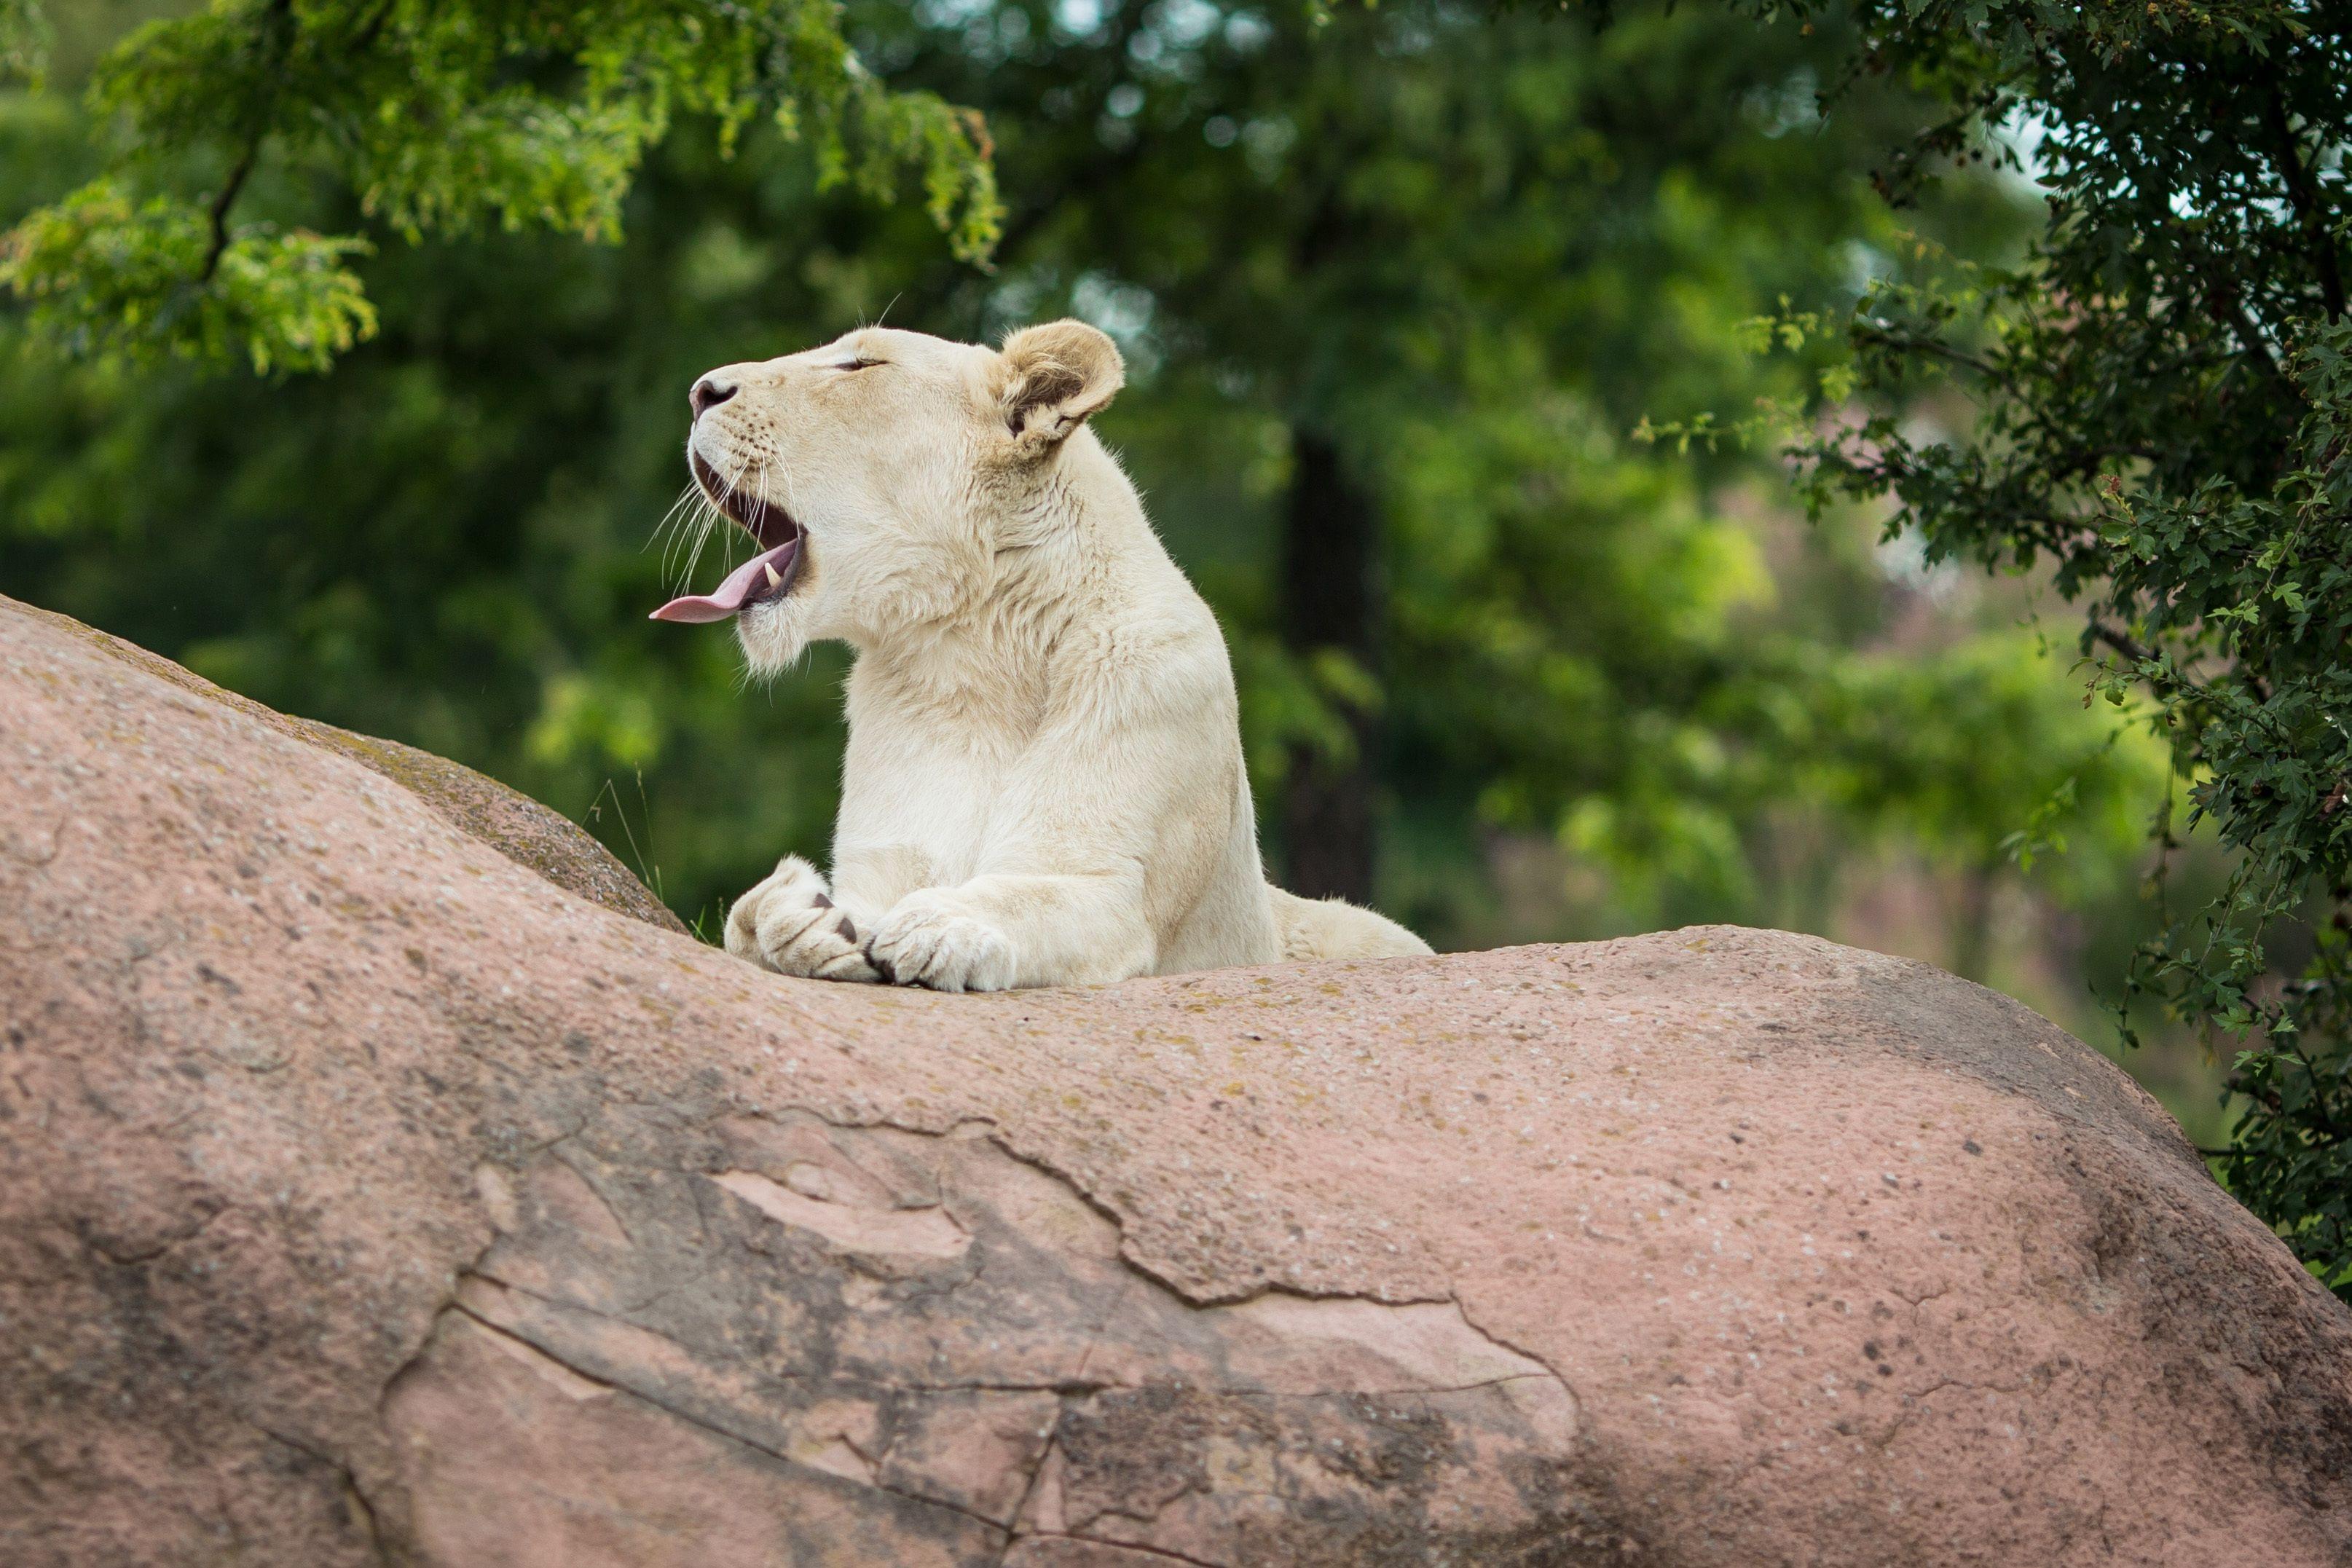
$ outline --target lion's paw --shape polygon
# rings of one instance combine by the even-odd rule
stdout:
[[[994,926],[960,912],[935,893],[923,891],[907,895],[884,916],[865,949],[874,967],[892,983],[919,985],[944,992],[1010,989],[1014,981],[1014,955],[1009,939]]]
[[[786,855],[772,873],[740,897],[730,910],[726,925],[726,947],[734,956],[789,976],[845,981],[873,982],[880,977],[859,945],[854,922],[833,904],[824,879],[805,860]]]

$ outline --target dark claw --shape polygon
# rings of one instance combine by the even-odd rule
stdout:
[[[835,907],[835,902],[824,892],[813,895],[813,901],[816,906],[826,908]]]
[[[845,914],[838,918],[837,928],[842,936],[853,946],[857,944],[859,940],[858,934],[851,918]]]

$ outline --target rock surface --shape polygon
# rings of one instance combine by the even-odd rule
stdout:
[[[1162,1564],[2314,1564],[2352,1562],[2352,1318],[2212,1184],[2162,1112],[2099,1057],[2023,1009],[1932,969],[1783,934],[1711,928],[1586,946],[1208,974],[1094,989],[961,998],[782,979],[559,890],[371,769],[40,618],[0,611],[0,1524],[7,1564],[964,1564],[1121,1568]]]
[[[478,772],[415,747],[271,710],[132,643],[76,621],[0,595],[0,624],[26,622],[80,641],[189,693],[226,706],[282,734],[336,752],[406,788],[452,825],[582,898],[619,913],[684,934],[688,927],[594,838],[558,812]]]

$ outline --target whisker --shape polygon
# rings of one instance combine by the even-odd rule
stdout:
[[[766,457],[761,457],[754,460],[755,482],[758,487],[757,500],[762,507],[766,506],[766,478],[768,468]],[[763,548],[764,540],[754,538],[751,544],[752,550],[756,553]]]
[[[793,486],[791,473],[788,468],[780,468],[778,474],[786,496],[786,507],[796,522],[803,515]]]
[[[690,478],[681,488],[672,504],[654,528],[646,548],[660,538],[699,490],[698,486]]]
[[[718,507],[707,496],[699,497],[696,515],[696,528],[686,567],[686,579],[690,581],[715,528],[726,524],[727,520]]]
[[[702,550],[708,544],[714,528],[720,533],[722,559],[729,570],[732,569],[733,537],[739,528],[721,504],[714,503],[706,507],[704,531],[698,537],[693,560],[698,563]],[[740,474],[740,465],[736,476],[721,475],[722,493],[721,501],[733,498],[737,491]]]
[[[677,522],[670,546],[665,556],[665,570],[677,571],[681,589],[690,580],[692,565],[691,549],[705,528],[703,514],[708,504],[698,487]]]
[[[745,532],[736,525],[722,507],[719,511],[728,525],[721,547],[723,559],[730,571],[734,567],[733,551],[737,533]],[[749,462],[739,462],[731,475],[725,476],[725,497],[731,500],[743,491],[742,482],[749,473]],[[754,540],[751,547],[756,550],[758,542]]]
[[[667,576],[682,553],[685,568],[677,580],[681,593],[689,586],[715,531],[722,536],[721,551],[729,570],[734,570],[735,535],[751,536],[727,512],[725,504],[740,496],[762,505],[770,467],[767,456],[735,461],[729,471],[719,471],[719,495],[714,498],[698,480],[689,481],[655,531],[653,539],[665,540],[662,559],[663,573]],[[789,496],[792,487],[788,471],[777,471]],[[760,545],[753,538],[751,546],[755,554]]]
[[[689,480],[641,549],[651,549],[656,542],[662,545],[661,570],[665,578],[668,575],[687,522],[690,519],[692,504],[699,496],[699,486]]]

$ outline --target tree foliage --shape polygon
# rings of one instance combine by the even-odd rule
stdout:
[[[982,123],[931,95],[885,88],[848,47],[833,0],[595,0],[515,5],[497,0],[219,0],[194,14],[152,21],[110,50],[89,85],[89,102],[114,153],[92,183],[26,217],[0,242],[0,279],[31,304],[35,330],[75,353],[248,361],[256,370],[320,370],[378,327],[354,262],[371,247],[362,225],[332,235],[240,214],[241,200],[265,158],[306,175],[327,174],[353,192],[364,227],[415,243],[427,235],[538,226],[593,240],[619,238],[624,200],[646,154],[681,112],[711,118],[726,149],[758,118],[808,141],[823,177],[887,200],[911,173],[959,256],[982,257],[995,233],[997,204]],[[0,68],[38,69],[44,20],[34,0],[0,0]]]
[[[1900,74],[1940,94],[1948,110],[1888,169],[1881,188],[1905,203],[1957,160],[1995,157],[2030,171],[2047,198],[2045,227],[2019,264],[1879,281],[1845,329],[1853,357],[1833,392],[1811,400],[1798,443],[1816,500],[1892,497],[1892,529],[1916,529],[1933,556],[2048,572],[2084,612],[2082,644],[2108,698],[2143,705],[2189,789],[2189,825],[2203,824],[2237,856],[2227,887],[2202,906],[2174,909],[2135,962],[2128,984],[2240,1047],[2229,1082],[2243,1108],[2223,1170],[2231,1186],[2284,1233],[2320,1276],[2352,1292],[2352,333],[2345,288],[2352,260],[2352,8],[2338,0],[2163,0],[2145,5],[1863,3],[1857,72]],[[1914,415],[1958,392],[1977,409],[1961,435]],[[2156,831],[2169,849],[2178,825],[2167,812]],[[1849,389],[1870,413],[1842,413]]]

